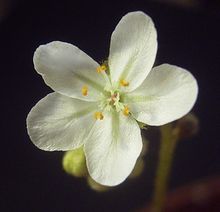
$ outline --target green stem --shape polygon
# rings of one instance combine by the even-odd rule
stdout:
[[[171,166],[176,144],[178,139],[178,132],[176,131],[172,128],[172,124],[168,124],[161,127],[161,141],[159,153],[159,162],[156,174],[155,183],[155,187],[153,201],[153,206],[152,211],[155,212],[161,212],[163,208],[169,177]]]

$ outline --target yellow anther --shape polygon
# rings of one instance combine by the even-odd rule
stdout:
[[[121,81],[120,79],[120,85],[125,87],[128,86],[129,86],[129,82],[125,81],[127,80],[122,79]]]
[[[126,116],[128,116],[130,113],[129,109],[126,105],[123,110],[123,114]]]
[[[83,96],[87,96],[88,94],[88,87],[85,85],[84,85],[81,90]]]
[[[98,120],[103,120],[104,117],[102,113],[100,112],[95,112],[94,116],[96,120],[100,119]]]
[[[100,73],[107,70],[107,67],[104,65],[100,65],[102,66],[97,67],[96,71],[99,73]]]

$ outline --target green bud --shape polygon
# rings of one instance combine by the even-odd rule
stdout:
[[[178,133],[179,139],[186,139],[191,137],[197,134],[199,130],[199,120],[196,115],[192,114],[194,113],[190,113],[188,114],[182,118],[178,120],[174,126],[174,130],[173,131],[174,133]]]
[[[62,164],[64,169],[67,173],[76,177],[82,177],[87,176],[87,171],[85,155],[83,149],[83,147],[79,148],[74,150],[68,151],[64,154]]]
[[[89,176],[87,178],[87,182],[89,186],[92,190],[94,190],[98,192],[104,192],[110,189],[110,187],[102,185],[96,182]]]

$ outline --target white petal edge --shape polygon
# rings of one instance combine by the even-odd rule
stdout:
[[[121,80],[123,79],[129,82],[129,86],[122,88],[126,91],[131,91],[138,87],[144,80],[152,68],[155,60],[157,49],[157,34],[152,20],[149,16],[142,12],[138,11],[129,13],[122,18],[116,27],[111,37],[109,60],[110,73],[113,84],[117,84]]]
[[[71,44],[63,42],[57,41],[52,42],[45,45],[39,46],[35,52],[33,60],[35,69],[43,78],[46,84],[51,87],[54,91],[67,96],[87,101],[96,101],[100,96],[100,92],[102,92],[105,85],[105,79],[103,75],[96,72],[96,68],[100,65],[85,53],[75,46]],[[87,86],[88,90],[88,95],[84,96],[82,93],[83,86]]]
[[[90,131],[95,121],[93,114],[94,109],[95,111],[96,104],[91,102],[87,102],[67,97],[63,95],[56,93],[51,93],[39,101],[32,109],[28,115],[27,120],[27,127],[28,133],[33,143],[39,148],[43,150],[50,151],[60,150],[65,151],[77,148],[84,144],[84,140]]]
[[[133,115],[138,121],[151,125],[159,126],[171,122],[180,118],[189,112],[192,108],[197,98],[198,92],[198,85],[196,80],[192,74],[188,71],[182,68],[172,65],[167,64],[163,64],[152,69],[152,70],[141,86],[131,93],[126,101],[129,106],[131,111]]]
[[[127,117],[121,114],[113,113],[113,115],[108,114],[104,114],[104,119],[96,122],[94,126],[89,135],[84,147],[87,163],[89,173],[94,180],[99,183],[103,185],[110,186],[114,186],[119,184],[124,181],[133,169],[137,159],[140,154],[142,147],[142,140],[141,136],[140,129],[137,123],[133,118]]]

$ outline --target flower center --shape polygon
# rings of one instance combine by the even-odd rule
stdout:
[[[108,93],[103,97],[101,102],[100,107],[102,110],[106,110],[109,111],[114,110],[118,112],[124,111],[124,110],[126,107],[122,101],[121,103],[120,92],[117,90],[111,90],[106,92]],[[127,110],[127,115],[129,112],[127,108]]]
[[[114,106],[115,105],[119,103],[120,99],[120,94],[117,92],[113,92],[110,94],[110,98],[108,98],[109,104],[110,105]]]
[[[128,116],[130,115],[130,111],[128,106],[123,103],[123,100],[120,91],[120,87],[125,87],[129,86],[129,82],[124,79],[121,79],[118,83],[118,84],[112,86],[110,82],[109,76],[110,75],[106,73],[108,70],[108,66],[107,61],[97,68],[96,70],[98,74],[103,74],[103,75],[106,79],[106,85],[104,89],[104,92],[100,94],[100,101],[99,108],[94,114],[94,118],[97,120],[103,120],[104,118],[103,112],[106,111],[112,111],[121,112],[123,115]],[[83,85],[81,89],[81,94],[85,97],[89,95],[89,90],[87,85]]]

